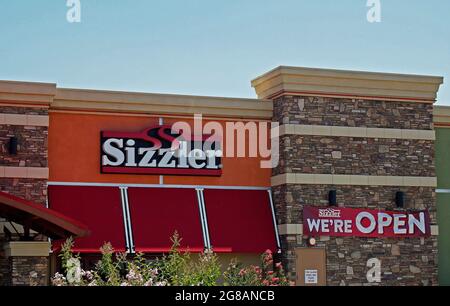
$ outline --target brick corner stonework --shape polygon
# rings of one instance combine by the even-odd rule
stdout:
[[[0,190],[36,203],[45,205],[47,192],[47,178],[42,176],[34,178],[20,175],[14,176],[7,173],[20,173],[22,168],[28,173],[28,169],[40,171],[48,167],[48,107],[26,106],[13,106],[0,103],[0,115],[6,119],[0,122],[0,166],[3,174],[0,178]],[[0,234],[0,285],[22,285],[26,286],[47,285],[49,277],[48,272],[49,256],[6,256],[4,247],[8,242],[2,230]],[[17,137],[17,154],[9,154],[8,146],[11,137]],[[0,219],[0,226],[5,225]],[[47,237],[41,237],[43,241]]]
[[[308,174],[435,177],[434,158],[434,140],[427,140],[331,136],[297,135],[286,134],[280,138],[280,162],[278,167],[273,170],[273,176],[295,173]],[[346,238],[326,237],[319,238],[316,247],[326,249],[326,263],[327,285],[437,285],[437,235],[426,238],[409,238],[399,239],[350,237]],[[428,130],[432,130],[432,104],[412,102],[391,102],[391,101],[284,95],[274,100],[274,121],[283,124],[325,126]],[[351,208],[383,209],[390,210],[395,208],[394,200],[396,191],[404,191],[406,200],[406,210],[418,210],[427,209],[430,213],[432,225],[437,223],[434,187],[418,186],[377,186],[301,184],[293,184],[287,183],[271,187],[276,211],[278,224],[301,224],[303,206],[328,206],[328,190],[337,190],[337,204]],[[296,249],[307,247],[306,239],[301,234],[285,233],[281,238],[283,261],[292,281],[296,281]],[[368,283],[366,275],[368,270],[367,261],[372,258],[381,259],[381,283]]]

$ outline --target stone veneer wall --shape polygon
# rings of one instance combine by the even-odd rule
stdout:
[[[46,204],[47,190],[47,179],[16,178],[0,178],[0,191],[9,193],[40,204],[44,205]]]
[[[285,135],[280,138],[280,162],[278,167],[273,170],[273,175],[289,173],[364,175],[403,176],[435,176],[434,161],[434,142],[426,140],[380,139],[373,138],[294,135]],[[321,237],[316,246],[326,248],[327,264],[327,285],[363,285],[368,283],[366,277],[368,259],[375,257],[381,260],[382,268],[381,285],[437,285],[437,236],[426,238],[390,239],[368,238],[349,238]],[[432,129],[432,105],[428,104],[298,96],[283,96],[274,100],[274,120],[282,124],[294,124],[428,130]],[[436,224],[435,188],[429,187],[360,186],[350,186],[285,184],[273,187],[273,194],[278,224],[302,224],[302,205],[319,206],[328,206],[328,190],[337,190],[337,202],[339,206],[359,208],[397,210],[394,199],[396,191],[405,191],[405,209],[410,210],[429,209],[431,217],[431,224]],[[302,235],[289,235],[281,235],[284,263],[292,280],[296,279],[295,248],[306,247],[306,241]]]
[[[0,233],[0,286],[4,286],[12,284],[11,283],[11,268],[9,260],[6,258],[4,249],[3,248],[4,238]]]
[[[46,149],[42,149],[48,147],[47,140],[48,142],[48,127],[24,126],[0,125],[0,165],[4,166],[23,167],[48,167],[48,153]],[[18,139],[18,151],[17,155],[8,155],[8,144],[10,136],[16,136]]]
[[[48,167],[48,127],[43,126],[0,124],[0,167]],[[14,257],[6,258],[3,248],[5,237],[0,230],[0,285],[44,285],[48,283],[48,257]],[[45,205],[47,192],[47,179],[21,178],[0,177],[0,191],[9,193],[28,200]],[[44,107],[32,107],[4,106],[0,104],[0,114],[35,115],[48,116],[48,109]],[[18,155],[9,155],[8,150],[9,138],[13,136],[18,137]],[[4,226],[0,221],[0,227]]]
[[[416,129],[433,130],[432,117],[433,108],[432,104],[383,101],[354,99],[339,98],[296,96],[285,96],[274,100],[274,120],[282,124],[296,124],[358,127],[381,128]]]
[[[48,127],[44,126],[16,125],[4,124],[0,124],[0,167],[48,167]],[[17,178],[0,178],[0,191],[4,191],[31,201],[45,205],[47,188],[46,187],[47,179]],[[48,116],[48,108],[21,107],[3,106],[0,103],[0,114],[35,115]],[[14,136],[18,138],[18,150],[17,155],[9,155],[8,150],[9,139]]]
[[[10,257],[9,259],[11,270],[11,276],[12,284],[16,286],[43,286],[48,284],[48,257]]]
[[[297,135],[286,135],[280,137],[280,152],[284,153],[284,158],[274,170],[274,175],[288,173],[365,175],[396,176],[436,176],[433,162],[434,148],[434,141],[425,140],[366,138],[344,137],[308,137]]]

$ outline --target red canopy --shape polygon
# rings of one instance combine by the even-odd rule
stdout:
[[[135,249],[138,252],[160,253],[169,251],[172,245],[171,238],[176,230],[182,239],[181,244],[181,249],[188,249],[193,252],[200,252],[204,250],[204,245],[202,231],[202,227],[197,200],[196,189],[173,188],[169,189],[165,188],[128,188],[128,198]]]
[[[204,192],[204,200],[209,228],[211,247],[217,251],[228,251],[236,253],[262,253],[268,249],[274,252],[277,250],[276,240],[269,197],[267,190],[230,190],[206,189]]]
[[[124,229],[124,224],[121,200],[120,189],[116,187],[95,187],[73,186],[49,186],[49,207],[62,213],[70,216],[88,225],[91,232],[90,236],[75,239],[74,251],[84,253],[96,253],[100,252],[100,247],[106,242],[110,242],[115,250],[121,252],[125,251],[126,247]]]
[[[70,236],[82,237],[87,235],[89,232],[88,228],[77,220],[71,218],[61,213],[43,206],[9,194],[4,192],[0,192],[0,216],[8,220],[28,227],[37,232],[45,235],[54,239],[59,239],[66,238]]]
[[[200,252],[210,246],[216,252],[261,253],[268,249],[275,251],[277,247],[277,240],[268,190],[264,190],[196,188],[187,186],[111,187],[89,186],[49,186],[49,205],[54,209],[71,216],[87,224],[93,233],[89,236],[75,240],[75,251],[89,253],[98,252],[101,245],[106,241],[111,242],[115,250],[120,251],[127,250],[148,253],[163,253],[169,251],[172,245],[171,238],[176,230],[181,236],[181,250],[188,249],[192,252]]]

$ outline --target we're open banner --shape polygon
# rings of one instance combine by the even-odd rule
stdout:
[[[431,232],[429,215],[428,211],[410,212],[401,212],[344,208],[326,208],[306,206],[303,209],[303,234],[309,236],[345,236],[368,237],[395,237],[399,238],[406,237],[417,237],[430,236]]]

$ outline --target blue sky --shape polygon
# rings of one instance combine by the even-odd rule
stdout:
[[[283,65],[438,75],[446,77],[446,82],[439,92],[438,104],[450,104],[450,0],[382,0],[382,23],[369,23],[366,19],[366,0],[131,0],[81,0],[82,8],[81,23],[68,23],[66,19],[66,0],[0,0],[0,79],[51,82],[55,82],[61,87],[87,88],[238,97],[256,97],[249,80],[277,66]]]

